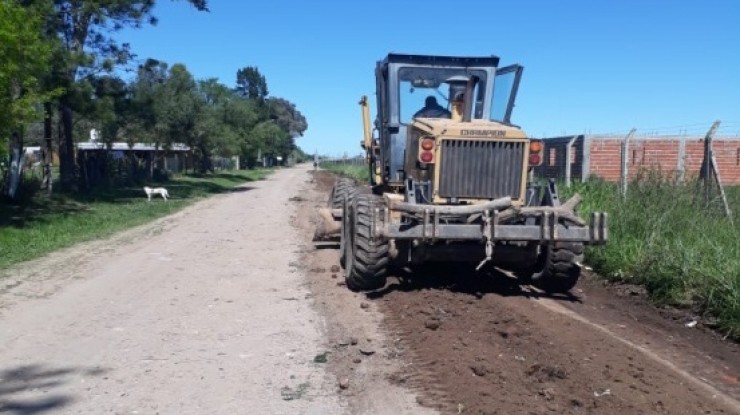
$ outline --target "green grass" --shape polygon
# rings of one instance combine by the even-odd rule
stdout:
[[[341,176],[352,178],[359,182],[364,183],[368,183],[369,167],[366,165],[353,165],[349,164],[327,163],[321,163],[320,168],[333,172]]]
[[[36,258],[49,252],[81,242],[110,235],[116,232],[142,224],[177,211],[199,199],[210,195],[229,192],[237,185],[264,178],[270,170],[249,170],[217,173],[212,175],[200,176],[189,175],[173,178],[165,184],[171,197],[166,203],[160,198],[153,197],[152,201],[148,203],[141,186],[99,190],[87,195],[73,195],[55,194],[50,198],[40,191],[34,194],[25,192],[25,199],[15,203],[0,202],[0,269],[24,261]]]
[[[730,337],[740,338],[740,226],[740,187],[725,188],[735,220],[734,225],[723,215],[718,199],[714,199],[708,207],[704,204],[702,192],[694,182],[676,186],[670,180],[657,176],[641,178],[630,184],[627,199],[620,198],[617,185],[596,180],[580,183],[563,192],[567,194],[579,192],[584,200],[579,212],[585,217],[594,209],[605,210],[610,214],[609,222],[610,240],[606,246],[589,248],[587,252],[587,262],[600,274],[609,279],[645,285],[653,300],[660,304],[691,308]]]

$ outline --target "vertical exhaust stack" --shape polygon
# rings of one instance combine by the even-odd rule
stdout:
[[[464,118],[464,110],[463,93],[461,92],[453,96],[451,100],[451,120],[454,122],[462,122]],[[453,89],[451,85],[451,95]]]
[[[473,95],[475,86],[479,80],[475,77],[460,76],[456,76],[446,80],[450,87],[449,99],[452,107],[451,118],[453,122],[470,122],[472,118],[473,104]]]

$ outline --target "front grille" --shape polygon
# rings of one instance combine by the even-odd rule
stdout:
[[[476,140],[441,140],[441,150],[440,179],[438,193],[440,197],[451,198],[480,198],[491,199],[508,196],[519,199],[521,190],[523,161],[525,150],[525,142],[492,141]]]

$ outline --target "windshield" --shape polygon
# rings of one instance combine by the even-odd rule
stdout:
[[[423,116],[434,118],[448,118],[444,114],[450,112],[449,93],[449,85],[443,81],[456,76],[474,76],[479,79],[474,92],[474,99],[473,118],[482,118],[484,101],[486,78],[486,71],[460,68],[401,68],[399,72],[400,121],[406,125],[411,121],[415,114],[426,107],[428,110],[429,97],[433,97],[439,108],[429,111],[425,111]]]
[[[518,65],[512,65],[499,69],[496,74],[495,79],[490,118],[495,121],[510,123],[510,119],[514,104],[518,87],[519,80],[521,76],[522,67]]]

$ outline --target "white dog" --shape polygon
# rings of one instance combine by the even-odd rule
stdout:
[[[166,202],[169,196],[168,192],[165,188],[161,187],[155,188],[146,187],[145,185],[144,190],[150,202],[151,200],[152,195],[156,195],[157,194],[161,195]]]

